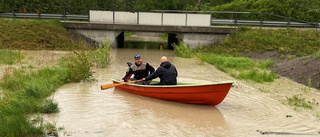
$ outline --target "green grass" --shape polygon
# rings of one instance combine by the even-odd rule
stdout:
[[[104,40],[103,39],[103,43],[98,45],[98,48],[96,50],[92,51],[89,52],[89,58],[94,61],[96,66],[100,68],[103,68],[108,66],[109,64],[110,66],[111,60],[111,56],[110,51],[112,50],[110,46],[109,42],[108,42]]]
[[[43,20],[25,19],[27,20],[19,19],[12,20],[10,19],[5,19],[1,18],[0,21],[0,49],[14,49],[37,50],[47,49],[56,50],[65,50],[84,49],[88,49],[84,43],[82,39],[75,37],[62,26],[59,20]]]
[[[270,82],[280,77],[268,68],[273,67],[274,61],[272,60],[252,60],[249,58],[240,57],[245,53],[250,52],[257,52],[262,53],[266,51],[278,51],[281,55],[282,58],[291,59],[298,57],[313,55],[319,57],[320,47],[320,34],[318,31],[314,30],[303,31],[291,29],[268,30],[245,28],[240,28],[239,32],[232,34],[221,41],[211,46],[194,49],[191,49],[183,43],[178,46],[175,44],[175,55],[180,57],[189,58],[196,56],[197,59],[201,61],[201,63],[206,62],[215,66],[219,69],[238,79],[247,79],[259,82]]]
[[[41,112],[42,111],[41,106],[47,96],[54,92],[57,88],[68,81],[68,75],[64,68],[45,68],[38,71],[27,72],[23,71],[17,71],[12,75],[5,75],[0,83],[0,87],[4,90],[4,96],[1,98],[0,103],[1,108],[0,111],[1,118],[0,119],[0,136],[19,136],[44,135],[44,126],[42,122],[37,123],[33,123],[28,119],[28,115]]]
[[[94,80],[93,73],[89,68],[92,67],[94,60],[90,60],[89,54],[93,51],[79,51],[60,59],[60,66],[42,68],[39,70],[28,70],[28,68],[23,68],[19,70],[15,70],[12,74],[8,74],[4,75],[0,82],[0,87],[3,91],[3,95],[0,99],[0,136],[41,136],[45,134],[46,130],[48,130],[45,123],[41,120],[29,119],[29,115],[40,113],[54,113],[59,111],[58,104],[52,100],[46,100],[46,98],[54,92],[59,87],[64,84],[69,82],[90,81]],[[109,54],[109,50],[105,52],[97,52],[101,54]],[[53,130],[53,128],[49,129]],[[51,132],[55,131],[48,131]]]
[[[271,82],[275,79],[279,78],[280,77],[273,72],[269,70],[268,71],[268,67],[273,64],[269,60],[263,61],[254,62],[254,61],[248,58],[244,57],[236,57],[228,56],[213,54],[208,54],[206,58],[206,62],[213,65],[219,69],[229,74],[234,77],[239,79],[243,79],[252,80],[260,83],[263,82]]]
[[[182,42],[178,45],[175,44],[173,45],[174,49],[175,55],[179,57],[189,58],[193,57],[194,51],[194,50],[189,48],[185,43]]]
[[[0,136],[44,136],[46,133],[57,134],[55,126],[49,123],[45,123],[41,118],[37,117],[33,118],[31,116],[43,113],[54,113],[59,111],[59,105],[51,99],[45,99],[54,92],[59,87],[64,84],[69,82],[90,81],[94,80],[93,73],[90,68],[94,65],[98,67],[106,67],[110,62],[110,53],[111,49],[109,44],[105,44],[94,50],[84,45],[82,39],[74,37],[65,29],[61,25],[59,20],[20,20],[0,19],[0,49],[5,49],[0,51],[0,64],[13,64],[18,63],[26,56],[15,50],[31,49],[36,50],[42,49],[65,50],[78,50],[73,53],[59,59],[59,65],[54,66],[50,66],[36,70],[31,67],[22,67],[19,69],[11,69],[10,73],[5,73],[0,81],[1,94],[0,103]]]
[[[294,107],[297,108],[301,107],[304,108],[311,109],[313,108],[310,102],[305,100],[305,98],[302,98],[301,95],[295,95],[291,97],[286,97],[287,100],[286,101],[289,105]]]
[[[137,32],[125,32],[124,35],[125,38],[127,38],[135,34]]]
[[[11,65],[19,62],[23,59],[25,58],[25,54],[22,54],[21,52],[14,50],[0,50],[0,64],[6,64]]]
[[[41,109],[42,111],[40,112],[45,113],[54,113],[59,112],[59,106],[57,102],[56,103],[53,99],[49,99],[47,100],[42,104]]]
[[[236,56],[238,56],[244,53],[252,51],[254,52],[277,51],[284,55],[284,56],[293,57],[297,56],[298,57],[310,55],[317,53],[320,49],[320,35],[319,31],[314,30],[300,31],[302,30],[286,29],[272,30],[252,29],[248,28],[246,29],[242,29],[236,33],[227,38],[222,42],[218,44],[211,47],[211,51],[216,53],[223,54],[230,54]]]

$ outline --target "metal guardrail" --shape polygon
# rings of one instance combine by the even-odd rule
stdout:
[[[210,14],[213,16],[212,14],[218,13],[229,14],[234,14],[234,19],[211,19],[211,24],[214,25],[232,25],[236,26],[240,25],[259,26],[276,26],[285,27],[283,26],[290,27],[305,27],[320,28],[320,22],[312,22],[304,21],[273,14],[268,13],[248,12],[242,12],[220,11],[193,11],[161,10],[153,10],[150,12],[182,13],[203,13]],[[85,15],[73,14],[69,14],[65,12],[61,14],[45,13],[16,13],[15,10],[10,10],[6,11],[0,11],[0,17],[11,18],[23,18],[44,19],[53,19],[74,20],[84,20],[89,21],[90,18],[89,13]],[[239,14],[257,14],[262,16],[261,20],[248,20],[238,19]],[[263,20],[263,17],[266,16],[266,15],[288,20],[289,21],[281,21]],[[64,8],[66,7],[62,7],[60,8]]]
[[[213,19],[213,13],[214,14],[232,14],[234,17],[234,19],[214,19],[211,20],[211,24],[215,24],[220,25],[222,24],[227,25],[236,25],[234,26],[241,25],[247,25],[266,26],[279,26],[284,27],[282,26],[291,27],[309,27],[320,28],[320,22],[310,22],[292,18],[274,14],[262,12],[261,13],[257,12],[244,12],[224,11],[193,11],[173,10],[153,10],[151,11],[158,12],[185,13],[204,13],[211,14]],[[260,16],[262,18],[259,20],[249,20],[239,19],[239,15],[241,15],[242,14],[248,14]],[[264,20],[265,16],[269,16],[277,18],[284,20],[288,20],[286,21],[280,21]]]
[[[319,29],[320,23],[309,23],[297,22],[289,21],[291,22],[285,21],[269,21],[251,20],[243,20],[225,19],[212,19],[211,21],[211,25],[212,24],[222,25],[220,24],[229,25],[247,25],[264,26],[278,26],[295,27],[318,27]]]
[[[83,15],[67,14],[56,14],[34,13],[0,13],[0,17],[13,18],[24,18],[41,19],[56,19],[73,20],[89,20],[89,15]]]

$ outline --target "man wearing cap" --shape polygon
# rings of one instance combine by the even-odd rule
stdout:
[[[129,68],[129,69],[126,73],[126,75],[124,76],[120,82],[124,82],[130,81],[139,80],[143,78],[144,78],[150,74],[151,74],[155,71],[154,67],[152,67],[149,63],[143,62],[140,55],[138,54],[137,53],[134,57],[134,64],[132,64]],[[150,83],[147,81],[139,81],[141,82],[137,82],[137,84],[141,84],[146,85]],[[131,77],[133,73],[134,77],[132,79]]]

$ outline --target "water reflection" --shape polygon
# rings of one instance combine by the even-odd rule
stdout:
[[[214,66],[207,64],[199,65],[195,59],[175,57],[172,50],[161,50],[123,49],[112,49],[112,64],[106,68],[94,68],[95,73],[94,76],[99,82],[85,83],[69,83],[59,88],[52,96],[59,104],[60,108],[60,112],[56,114],[48,115],[47,120],[56,123],[57,127],[65,128],[59,134],[60,136],[91,137],[103,137],[108,136],[113,137],[136,136],[141,137],[148,136],[163,137],[161,136],[179,137],[192,136],[233,137],[251,137],[262,136],[257,130],[266,131],[302,133],[316,133],[320,131],[319,126],[319,121],[312,117],[301,114],[289,107],[259,91],[258,87],[238,81],[239,86],[231,88],[230,92],[222,103],[216,106],[209,106],[186,104],[154,99],[133,94],[112,88],[105,90],[100,90],[101,84],[111,84],[113,78],[122,78],[127,70],[127,66],[126,62],[133,61],[133,57],[136,53],[142,55],[143,60],[154,66],[155,68],[159,66],[159,58],[164,55],[168,57],[173,64],[177,67],[179,73],[178,82],[202,83],[235,80],[232,77],[218,70]],[[293,117],[287,119],[286,115],[292,115]],[[293,85],[288,84],[284,84],[288,88]],[[282,80],[278,83],[285,83]]]
[[[212,106],[198,105],[179,103],[156,99],[146,97],[133,94],[123,91],[114,88],[114,94],[123,97],[127,104],[135,108],[140,111],[143,110],[147,110],[152,113],[156,114],[156,117],[169,120],[170,121],[179,121],[198,128],[210,127],[215,128],[225,128],[225,122],[223,116],[217,107]]]
[[[124,48],[128,48],[143,49],[167,49],[167,43],[165,42],[153,42],[137,41],[125,41],[124,44]]]

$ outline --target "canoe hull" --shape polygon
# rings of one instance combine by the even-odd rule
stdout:
[[[115,87],[117,89],[143,96],[154,98],[171,101],[185,103],[197,104],[210,105],[217,105],[222,102],[227,95],[233,83],[234,82],[226,82],[224,83],[219,83],[196,85],[184,85],[164,86],[142,85],[133,84],[123,85]],[[119,83],[117,80],[113,80],[114,85]]]

